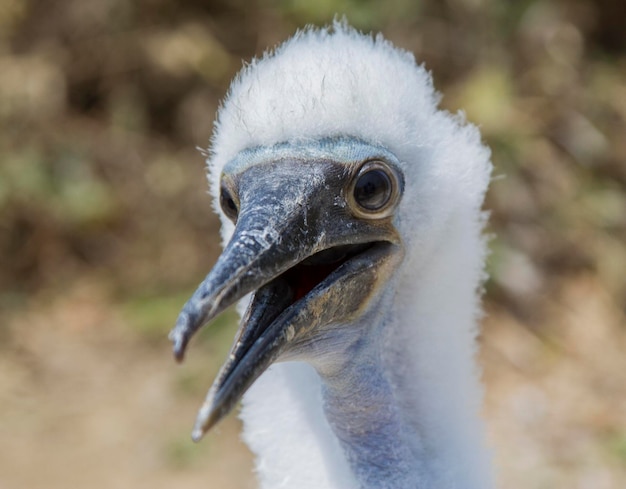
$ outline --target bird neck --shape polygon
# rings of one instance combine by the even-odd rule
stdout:
[[[419,462],[419,438],[404,417],[395,399],[389,377],[385,371],[379,354],[374,343],[362,341],[350,348],[348,359],[343,365],[335,365],[332,373],[320,372],[324,413],[333,432],[340,444],[353,474],[361,489],[414,487],[424,469]]]

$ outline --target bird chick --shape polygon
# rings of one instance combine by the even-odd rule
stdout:
[[[380,37],[363,35],[338,21],[329,28],[302,30],[274,51],[246,66],[234,81],[219,112],[208,161],[210,186],[221,221],[225,247],[215,266],[184,307],[171,334],[176,357],[181,360],[194,331],[239,300],[243,319],[228,357],[202,405],[192,436],[197,440],[229,412],[243,396],[244,438],[257,457],[257,470],[262,488],[448,488],[483,489],[492,487],[489,451],[485,448],[482,422],[478,416],[482,393],[475,357],[480,284],[483,277],[485,250],[481,207],[491,172],[490,155],[475,127],[437,107],[439,98],[425,69],[409,54]]]

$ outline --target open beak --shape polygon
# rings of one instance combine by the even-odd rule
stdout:
[[[257,378],[290,347],[326,325],[348,323],[361,314],[401,256],[399,241],[391,223],[385,220],[368,220],[355,218],[346,206],[337,203],[348,177],[333,162],[299,162],[287,161],[247,169],[238,176],[240,210],[234,234],[214,267],[184,307],[170,336],[176,358],[181,361],[190,338],[201,326],[250,292],[254,293],[227,359],[210,389],[198,415],[192,436],[196,441],[228,413]]]

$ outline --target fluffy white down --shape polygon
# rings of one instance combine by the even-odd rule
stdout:
[[[400,404],[406,407],[410,424],[421,434],[425,457],[431,457],[426,487],[480,489],[492,487],[488,453],[483,446],[482,425],[478,417],[482,396],[478,370],[474,362],[476,323],[479,312],[477,290],[483,277],[484,245],[481,235],[483,220],[480,210],[491,172],[489,151],[481,144],[478,130],[458,117],[437,109],[439,99],[429,74],[408,52],[396,48],[382,38],[362,35],[340,22],[327,29],[304,29],[274,51],[244,68],[233,83],[219,112],[208,165],[212,192],[217,202],[220,175],[224,165],[240,151],[250,147],[333,136],[351,136],[386,147],[400,159],[406,179],[405,193],[395,220],[408,252],[396,283],[398,290],[387,336],[388,362],[405,366],[393,375]],[[356,487],[340,448],[323,415],[319,379],[310,366],[299,364],[278,364],[271,367],[245,395],[242,417],[245,423],[244,438],[257,456],[257,473],[264,489],[286,488],[315,489]],[[229,239],[234,226],[223,217],[223,239]]]

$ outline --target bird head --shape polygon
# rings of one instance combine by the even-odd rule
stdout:
[[[182,310],[171,336],[176,357],[181,360],[193,332],[238,300],[250,298],[233,346],[199,413],[193,435],[196,440],[226,415],[251,385],[274,361],[305,360],[320,368],[333,364],[333,356],[346,355],[350,346],[369,333],[373,321],[365,321],[389,292],[388,285],[402,275],[403,264],[425,262],[437,247],[452,216],[465,209],[478,209],[489,177],[488,153],[476,142],[477,132],[436,109],[437,99],[428,74],[407,54],[381,39],[362,36],[341,23],[328,30],[310,30],[299,34],[265,58],[248,66],[234,82],[218,117],[209,164],[211,187],[223,225],[224,250],[212,270]],[[455,163],[464,158],[470,162],[464,167]]]
[[[321,363],[337,353],[338,344],[344,350],[359,337],[352,328],[350,336],[340,334],[347,325],[355,323],[370,309],[403,257],[403,245],[392,219],[403,195],[404,179],[398,160],[386,150],[355,139],[333,138],[307,143],[286,144],[245,150],[227,164],[221,174],[219,202],[223,213],[235,226],[232,236],[213,269],[184,308],[172,335],[176,355],[181,359],[191,334],[200,326],[249,293],[253,294],[231,351],[216,380],[200,415],[194,436],[198,437],[228,413],[246,390],[271,363],[281,360],[307,359]],[[336,348],[320,346],[331,341]]]

